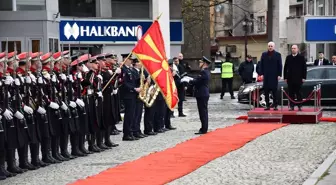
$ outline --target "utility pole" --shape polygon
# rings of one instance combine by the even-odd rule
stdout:
[[[244,60],[246,60],[248,53],[247,44],[248,46],[248,36],[249,28],[252,24],[252,21],[247,18],[246,14],[245,14],[243,22],[242,21],[244,32],[245,32],[244,36],[246,37],[244,37],[245,43],[245,56]]]

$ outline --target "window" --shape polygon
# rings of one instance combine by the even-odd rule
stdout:
[[[328,15],[334,15],[333,11],[334,7],[333,4],[334,6],[334,1],[336,0],[329,0],[328,3]]]
[[[250,33],[254,33],[254,14],[250,14],[250,18],[252,25],[250,27]]]
[[[58,39],[49,38],[49,52],[58,52],[59,50],[58,43]]]
[[[34,54],[34,52],[38,52],[41,51],[40,44],[41,44],[41,40],[31,40],[32,46],[31,44],[30,52],[31,50]]]
[[[42,10],[46,10],[46,0],[16,0],[16,3],[17,11],[25,11]]]
[[[303,14],[303,7],[301,6],[297,6],[295,7],[296,11],[296,16],[302,16]]]
[[[327,69],[328,79],[336,79],[336,68],[329,68]]]
[[[259,16],[257,20],[258,20],[258,27],[257,31],[260,32],[264,32],[265,30],[265,26],[266,28],[265,23],[265,16]]]
[[[140,19],[147,18],[145,19],[151,18],[150,8],[150,4],[149,0],[112,0],[112,17],[115,18],[133,18]]]
[[[8,41],[8,52],[13,52],[14,50],[14,41]],[[21,53],[21,41],[15,41],[16,45],[16,49],[18,54]],[[1,41],[1,49],[3,53],[6,49],[6,41]]]
[[[316,15],[325,15],[325,0],[316,0]]]
[[[0,11],[12,11],[12,0],[0,0]]]
[[[227,37],[227,36],[232,37],[233,35],[233,30],[232,29],[230,30],[224,30],[224,36]]]
[[[333,15],[336,15],[336,0],[334,0],[334,3],[333,8],[334,6],[333,11]]]
[[[322,79],[322,75],[324,70],[323,68],[314,68],[316,69],[309,70],[307,73],[307,80],[309,80]]]
[[[314,13],[314,0],[309,0],[308,5],[308,14],[310,15],[314,15],[315,11]]]
[[[59,9],[61,16],[66,16],[85,17],[96,17],[96,0],[59,0]]]

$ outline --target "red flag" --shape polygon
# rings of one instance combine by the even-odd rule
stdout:
[[[178,102],[178,98],[176,86],[169,66],[165,51],[164,42],[161,31],[159,22],[156,19],[142,38],[138,42],[132,52],[134,53],[141,62],[152,78],[159,87],[168,107],[172,110],[176,106]]]

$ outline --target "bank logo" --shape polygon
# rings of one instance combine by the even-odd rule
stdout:
[[[64,33],[65,37],[69,40],[69,39],[71,36],[76,40],[80,34],[80,29],[78,25],[76,24],[78,23],[74,23],[72,26],[67,22],[64,28]]]

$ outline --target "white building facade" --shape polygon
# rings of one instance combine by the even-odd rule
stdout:
[[[55,52],[61,49],[66,50],[70,47],[73,55],[79,51],[95,54],[103,52],[113,52],[117,54],[127,53],[131,52],[137,41],[136,30],[140,25],[144,34],[155,18],[161,15],[159,20],[163,37],[165,42],[165,46],[167,57],[176,56],[181,50],[181,46],[183,43],[183,25],[181,11],[181,2],[178,0],[28,0],[0,0],[0,50],[4,52],[6,39],[9,39],[9,51],[13,50],[15,40],[18,52],[25,51],[30,51]]]

